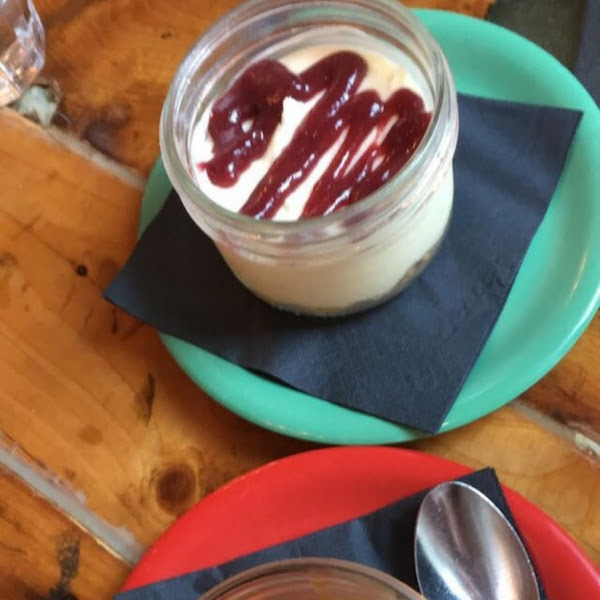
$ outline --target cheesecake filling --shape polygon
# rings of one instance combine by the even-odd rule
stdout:
[[[326,215],[361,200],[383,185],[406,164],[423,138],[431,120],[431,116],[415,83],[407,71],[379,53],[350,47],[321,45],[304,47],[276,60],[265,58],[250,65],[221,97],[217,98],[199,119],[192,134],[191,153],[198,185],[211,200],[227,209],[260,219],[295,220]]]

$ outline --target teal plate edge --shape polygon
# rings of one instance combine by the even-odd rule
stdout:
[[[446,11],[420,9],[414,11],[440,43],[452,68],[459,92],[493,98],[559,106],[581,110],[584,114],[559,185],[548,212],[529,249],[501,316],[439,433],[451,430],[483,417],[511,401],[536,382],[560,361],[582,333],[600,306],[600,125],[600,110],[578,80],[550,54],[526,39],[498,25]],[[240,416],[260,426],[284,435],[326,444],[384,444],[405,442],[424,437],[424,433],[329,403],[265,379],[176,337],[160,333],[160,337],[170,353],[192,380],[218,402]],[[170,191],[170,183],[159,158],[151,172],[144,195],[140,221],[140,234],[157,214]],[[565,231],[571,233],[576,244],[565,243]]]

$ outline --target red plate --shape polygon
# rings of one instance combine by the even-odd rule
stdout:
[[[126,581],[122,591],[221,563],[243,555],[355,517],[444,481],[466,474],[470,469],[452,462],[414,451],[382,447],[338,447],[302,453],[269,464],[235,480],[203,499],[168,529],[148,551]],[[600,573],[566,533],[539,509],[511,489],[503,489],[551,600],[589,600],[600,597]]]

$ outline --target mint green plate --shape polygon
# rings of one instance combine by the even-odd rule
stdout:
[[[418,10],[417,14],[441,44],[453,70],[459,91],[493,98],[561,106],[585,111],[559,186],[546,216],[531,245],[500,318],[441,429],[447,431],[478,419],[512,400],[537,381],[561,359],[583,331],[600,305],[600,110],[576,78],[549,54],[529,41],[501,27],[471,18],[442,11]],[[160,334],[170,353],[191,378],[217,401],[239,415],[259,425],[285,435],[332,444],[376,444],[408,441],[420,437],[421,433],[317,399],[262,378],[186,342],[168,335]],[[171,188],[160,160],[151,174],[143,201],[141,224],[142,230],[159,210]]]

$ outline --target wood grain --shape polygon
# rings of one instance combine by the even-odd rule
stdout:
[[[208,26],[230,9],[239,4],[239,0],[204,1],[174,0],[168,3],[168,8],[162,0],[36,0],[47,32],[47,60],[44,74],[58,83],[64,96],[59,122],[71,132],[87,140],[95,147],[119,161],[147,174],[158,154],[158,124],[161,107],[171,79],[184,54]],[[407,3],[412,6],[427,6],[458,11],[477,16],[484,16],[493,0],[413,0]]]
[[[84,531],[34,493],[16,478],[0,468],[0,597],[4,600],[107,600],[117,592],[128,572],[129,568],[99,545]]]
[[[308,445],[260,430],[220,407],[192,384],[171,359],[153,331],[102,300],[101,291],[122,265],[134,243],[140,192],[55,144],[43,131],[6,111],[0,113],[0,178],[3,188],[0,224],[0,428],[64,484],[85,494],[90,509],[115,525],[122,526],[145,546],[197,499],[234,476],[277,457],[303,449]]]

